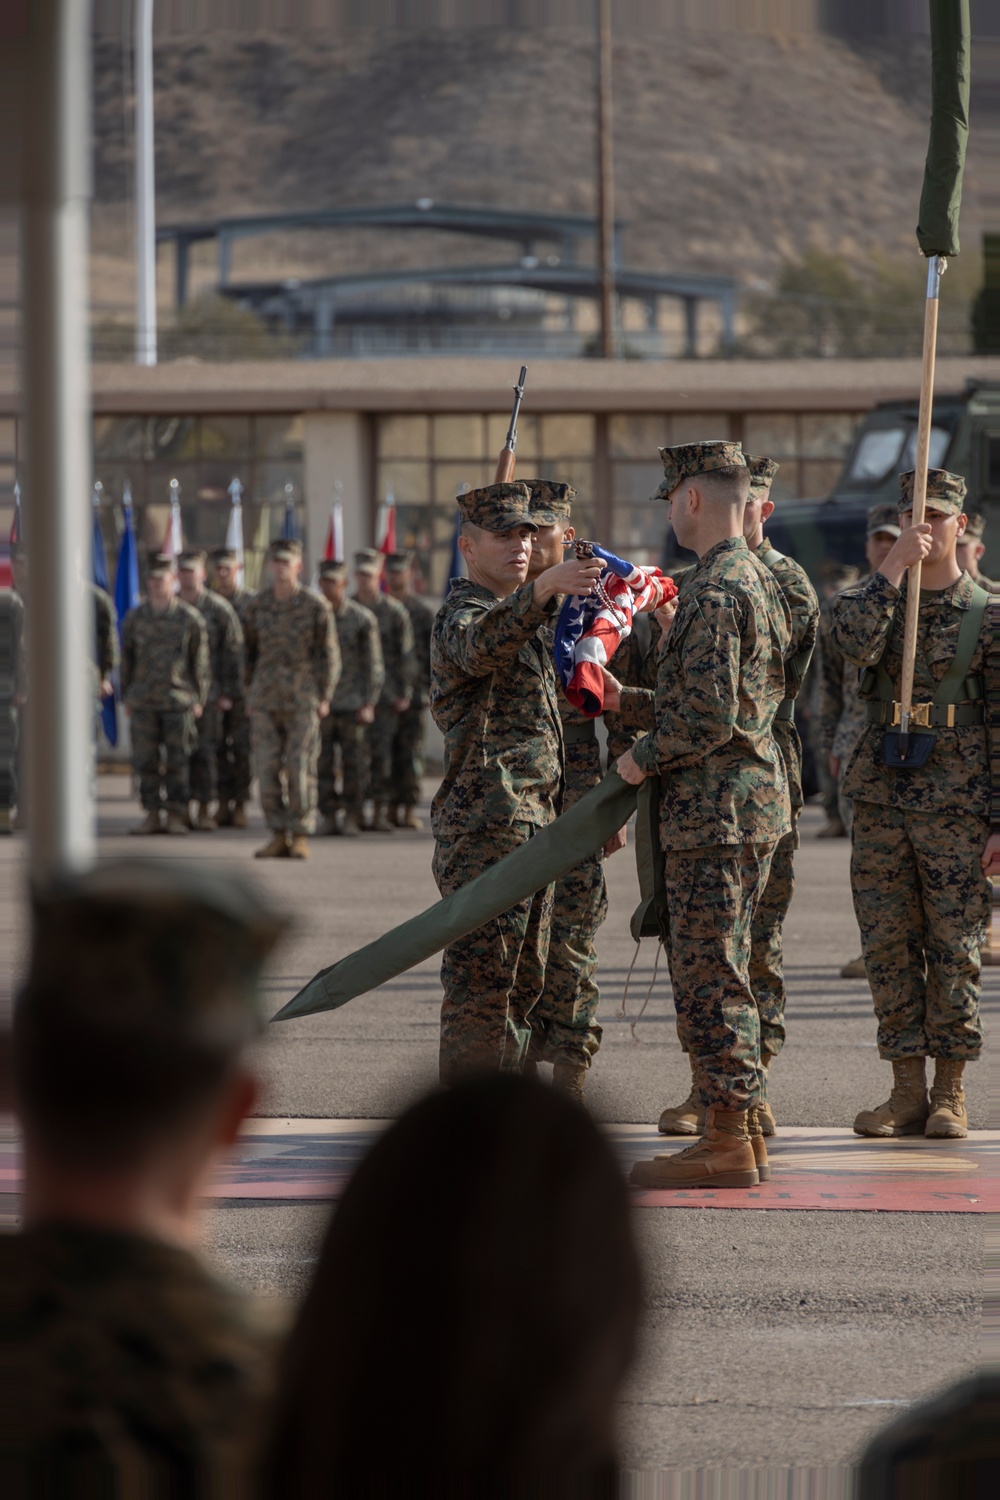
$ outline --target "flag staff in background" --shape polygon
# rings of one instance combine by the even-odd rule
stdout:
[[[293,497],[294,489],[292,482],[288,481],[284,486],[285,502],[284,516],[280,535],[282,540],[299,540],[296,523]]]
[[[959,254],[959,218],[968,129],[971,59],[969,0],[929,0],[932,53],[932,101],[930,135],[916,232],[918,243],[928,262],[917,444],[913,484],[912,525],[924,524],[934,386],[940,283],[949,258]],[[898,734],[886,736],[886,754],[903,768],[922,747],[910,734],[922,564],[920,560],[909,566],[903,654]]]
[[[124,525],[117,558],[114,598],[118,619],[118,627],[120,636],[125,615],[140,603],[140,589],[137,547],[134,528],[134,516],[130,481],[126,479],[123,492]]]
[[[180,483],[175,477],[169,481],[170,497],[170,516],[161,553],[176,560],[184,549],[182,519],[180,504]]]
[[[243,486],[238,477],[234,477],[228,487],[231,503],[231,507],[227,525],[226,546],[234,552],[237,558],[236,585],[238,589],[244,587],[245,577],[242,502],[241,501]]]
[[[345,562],[342,493],[344,484],[338,479],[334,485],[330,522],[323,558],[324,561]]]

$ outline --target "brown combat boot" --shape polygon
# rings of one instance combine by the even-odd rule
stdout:
[[[307,860],[310,856],[310,852],[307,837],[302,834],[295,834],[291,838],[288,854],[292,859]]]
[[[839,972],[840,977],[850,979],[867,977],[866,966],[862,955],[857,958],[850,961],[841,968]]]
[[[216,831],[219,825],[215,818],[211,815],[208,803],[198,803],[197,813],[194,820],[194,828],[198,831]]]
[[[928,1102],[925,1078],[925,1059],[920,1056],[893,1060],[893,1086],[889,1100],[872,1110],[860,1112],[853,1123],[854,1132],[862,1136],[893,1137],[924,1134],[928,1116]]]
[[[666,1135],[692,1136],[701,1134],[705,1124],[706,1110],[699,1097],[697,1079],[697,1068],[693,1057],[689,1054],[692,1082],[691,1090],[687,1099],[677,1106],[664,1109],[659,1118],[657,1129],[659,1133]]]
[[[376,804],[374,811],[374,817],[372,825],[372,830],[378,832],[392,832],[394,828],[394,823],[390,820],[387,804]]]
[[[830,817],[826,825],[818,831],[815,837],[819,839],[838,838],[846,837],[847,831],[845,826],[838,814]]]
[[[964,1061],[938,1058],[935,1063],[935,1072],[930,1094],[930,1111],[924,1132],[925,1136],[935,1138],[965,1138],[968,1134],[968,1123],[963,1082]]]
[[[269,842],[255,852],[255,859],[289,857],[289,838],[283,830],[273,832]]]
[[[582,1103],[584,1098],[584,1092],[587,1069],[579,1064],[564,1060],[557,1060],[553,1066],[553,1085],[565,1095]]]
[[[767,1098],[767,1086],[769,1075],[769,1070],[774,1055],[762,1049],[761,1056],[761,1066],[764,1072],[764,1090],[756,1106],[758,1120],[764,1136],[772,1136],[776,1134],[776,1120]]]
[[[423,829],[424,825],[423,821],[417,813],[415,807],[408,805],[403,810],[403,816],[399,825],[404,828],[418,831]]]
[[[401,810],[399,806],[395,804],[389,804],[386,809],[387,817],[394,828],[402,827],[401,814]]]
[[[248,826],[248,820],[245,805],[237,802],[233,804],[229,818],[229,823],[231,827],[238,829],[246,829]]]
[[[658,1155],[651,1161],[638,1162],[632,1168],[630,1179],[633,1185],[649,1188],[747,1188],[757,1186],[760,1180],[753,1146],[747,1130],[746,1111],[726,1111],[714,1106],[707,1110],[704,1135],[698,1143],[680,1152]]]
[[[130,829],[131,834],[140,836],[157,834],[161,832],[161,816],[159,811],[151,810],[146,812],[142,822]]]
[[[763,1121],[761,1113],[761,1105],[749,1107],[747,1114],[747,1130],[749,1135],[760,1182],[769,1182],[771,1174],[767,1154],[765,1139],[767,1132],[763,1127]]]
[[[169,835],[187,835],[190,830],[190,820],[186,818],[182,814],[167,810],[165,831]]]
[[[220,800],[215,815],[216,827],[220,829],[232,826],[232,809],[230,804]]]

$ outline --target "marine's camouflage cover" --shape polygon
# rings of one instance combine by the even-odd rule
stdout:
[[[456,501],[462,521],[490,531],[501,531],[525,524],[537,527],[537,522],[530,515],[531,491],[520,481],[494,484],[467,491],[457,496]]]
[[[699,474],[730,467],[746,467],[746,460],[740,443],[720,440],[712,440],[669,447],[660,447],[659,452],[664,468],[664,480],[659,487],[654,498],[665,498],[682,482]]]
[[[531,519],[540,525],[552,525],[570,521],[572,504],[576,497],[576,490],[566,483],[543,480],[525,480],[530,492],[530,507]]]
[[[926,504],[941,513],[958,515],[962,513],[967,490],[965,478],[941,469],[930,468],[927,473]],[[900,493],[899,506],[900,512],[911,508],[913,501],[915,471],[908,471],[899,475]]]

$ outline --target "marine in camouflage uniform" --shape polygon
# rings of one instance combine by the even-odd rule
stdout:
[[[878,1053],[893,1064],[894,1087],[887,1103],[859,1114],[853,1128],[862,1135],[965,1135],[967,1127],[962,1076],[965,1062],[978,1058],[983,1041],[979,1015],[980,957],[990,914],[990,891],[980,860],[990,832],[991,781],[982,698],[989,689],[983,674],[992,637],[988,610],[983,615],[963,680],[951,690],[952,728],[947,705],[931,713],[934,742],[925,767],[897,768],[883,763],[883,740],[900,688],[907,588],[902,570],[918,558],[916,529],[907,526],[876,574],[838,597],[834,607],[833,642],[847,659],[867,670],[860,688],[871,718],[851,758],[844,784],[854,808],[852,884],[866,968],[878,1021]],[[954,543],[963,526],[964,479],[933,468],[928,473],[927,512],[931,542],[924,576],[958,579],[921,592],[913,694],[914,705],[931,703],[957,654],[963,619],[977,606],[974,581],[956,565]],[[902,475],[900,506],[905,527],[912,509],[913,473]],[[925,1057],[937,1060],[929,1105],[925,1082]]]
[[[548,570],[532,583],[525,583],[533,529],[528,487],[518,483],[486,486],[457,498],[464,526],[460,542],[469,564],[470,578],[454,580],[434,623],[431,651],[431,713],[445,740],[444,780],[432,803],[432,823],[436,844],[432,870],[442,895],[454,893],[549,823],[558,811],[562,777],[562,741],[553,662],[538,631],[556,617],[558,589],[583,593],[598,570],[579,564]],[[531,1035],[531,1013],[542,993],[552,907],[551,886],[446,948],[442,965],[441,1075],[445,1082],[470,1069],[521,1070]]]
[[[222,740],[223,718],[242,689],[243,661],[243,631],[235,609],[225,600],[205,586],[207,558],[203,551],[189,550],[180,555],[179,564],[180,596],[201,614],[206,626],[211,674],[209,697],[197,726],[197,741],[190,763],[190,789],[192,799],[198,803],[198,812],[191,825],[201,831],[213,831],[219,826],[212,814],[212,804],[218,800],[218,761]]]
[[[332,610],[343,668],[331,702],[329,715],[322,721],[318,774],[318,805],[325,833],[354,835],[364,827],[363,809],[366,769],[365,725],[372,722],[385,677],[378,622],[372,612],[347,596],[347,566],[345,562],[325,560],[318,567],[319,587]],[[338,792],[338,755],[340,787]]]
[[[980,573],[979,563],[985,552],[984,538],[986,526],[986,518],[979,512],[974,512],[968,515],[966,529],[959,541],[956,550],[956,554],[959,565],[967,571],[975,582],[991,594],[1000,593],[1000,584]]]
[[[739,444],[715,442],[661,449],[665,477],[658,493],[669,499],[677,539],[700,557],[678,600],[675,617],[659,660],[655,696],[633,688],[621,690],[623,715],[637,712],[648,728],[617,766],[634,783],[646,775],[660,776],[660,832],[670,936],[669,955],[679,1034],[696,1070],[700,1096],[707,1108],[704,1142],[679,1154],[635,1165],[632,1180],[641,1185],[755,1186],[767,1161],[755,1109],[763,1086],[759,1016],[749,977],[752,918],[767,883],[774,847],[792,829],[786,770],[771,731],[775,713],[785,694],[785,663],[792,634],[788,609],[773,573],[750,551],[741,533],[750,477]]]
[[[232,696],[232,706],[222,714],[217,766],[218,808],[216,819],[220,826],[247,827],[245,807],[250,800],[251,780],[251,734],[242,675]],[[211,553],[212,589],[236,610],[242,632],[246,608],[256,592],[239,584],[239,557],[234,549],[223,547]]]
[[[277,1331],[247,1299],[220,1281],[182,1242],[194,1230],[194,1186],[220,1144],[218,1121],[232,1117],[248,1081],[246,1049],[260,1033],[259,968],[281,927],[247,888],[230,878],[172,861],[115,862],[34,892],[33,957],[15,1016],[13,1052],[25,1139],[25,1229],[0,1237],[7,1368],[18,1376],[4,1386],[6,1496],[240,1496],[255,1493],[256,1450],[275,1383]],[[117,1184],[113,1213],[108,1210],[107,1181]]]
[[[117,611],[109,594],[97,585],[90,584],[89,588],[92,593],[94,609],[95,651],[95,664],[98,676],[98,699],[106,695],[106,685],[113,688],[111,680],[120,663],[120,652]]]
[[[393,744],[402,714],[410,705],[416,670],[413,631],[410,614],[404,605],[390,595],[380,592],[379,583],[384,558],[377,550],[369,548],[356,553],[354,563],[357,586],[355,600],[374,614],[379,625],[385,675],[373,722],[365,728],[365,736],[368,755],[368,791],[373,803],[373,820],[371,826],[375,831],[390,832],[394,826],[389,817],[389,807],[396,802],[393,779]]]
[[[394,802],[390,809],[390,820],[400,826],[418,829],[423,826],[415,808],[420,800],[425,761],[426,718],[430,686],[430,644],[435,610],[412,589],[413,560],[409,552],[388,555],[385,562],[386,580],[390,595],[404,605],[410,615],[414,646],[411,695],[409,705],[399,716],[392,748],[392,779]]]
[[[331,612],[325,601],[298,583],[302,562],[301,543],[283,539],[270,543],[267,556],[273,582],[248,603],[245,615],[245,666],[248,708],[251,716],[253,754],[262,807],[272,837],[256,856],[308,858],[307,834],[311,829],[316,803],[316,776],[320,721],[325,716],[341,670],[340,652]]]
[[[134,770],[139,782],[140,801],[147,815],[133,832],[147,834],[159,831],[161,810],[165,810],[167,832],[186,833],[190,795],[189,760],[195,741],[196,719],[207,699],[211,681],[207,634],[201,614],[171,594],[174,575],[172,558],[155,554],[149,564],[149,598],[126,614],[123,622],[121,674],[122,698],[130,717]],[[161,773],[161,751],[164,757],[164,769]]]

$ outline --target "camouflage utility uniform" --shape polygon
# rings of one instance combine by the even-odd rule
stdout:
[[[251,1493],[259,1435],[274,1382],[275,1340],[255,1320],[250,1303],[215,1280],[189,1251],[129,1233],[79,1227],[43,1226],[3,1238],[0,1253],[6,1301],[5,1314],[18,1376],[6,1392],[8,1494],[66,1496],[234,1495]]]
[[[770,731],[774,714],[785,693],[785,661],[791,636],[787,607],[772,573],[752,554],[741,536],[711,546],[685,581],[666,646],[658,656],[656,694],[626,686],[622,693],[622,722],[648,728],[631,749],[637,765],[661,778],[660,823],[670,935],[669,960],[681,1042],[695,1062],[702,1103],[740,1112],[758,1100],[762,1087],[759,1017],[749,977],[752,918],[767,882],[775,845],[792,830],[784,762]]]
[[[248,603],[245,614],[245,671],[252,732],[253,757],[265,819],[272,830],[297,837],[309,832],[316,805],[316,767],[319,744],[318,703],[329,700],[340,674],[341,660],[331,611],[323,599],[299,586],[288,600],[278,600],[272,587],[262,590]]]
[[[108,593],[96,585],[90,585],[94,604],[95,662],[98,677],[98,696],[101,682],[112,677],[120,662],[120,654],[117,612],[113,601]]]
[[[365,735],[369,757],[369,794],[377,807],[391,804],[396,800],[393,787],[393,744],[400,718],[393,704],[400,699],[409,699],[413,687],[415,660],[411,617],[405,606],[388,595],[381,595],[373,605],[364,605],[376,616],[380,632],[384,672],[383,688],[376,706],[374,723],[366,727]]]
[[[205,709],[197,725],[197,744],[191,758],[190,774],[192,798],[205,806],[219,798],[218,766],[223,730],[223,713],[218,700],[222,698],[237,699],[242,691],[243,661],[243,632],[237,613],[231,604],[210,589],[204,587],[193,606],[203,616],[207,632],[211,673],[211,685]]]
[[[228,696],[232,698],[232,707],[221,714],[217,762],[217,786],[220,809],[234,805],[240,808],[250,800],[251,774],[251,735],[246,703],[242,664],[241,671],[233,690]],[[255,595],[254,591],[239,587],[228,597],[215,590],[236,612],[242,635],[246,608]]]
[[[189,761],[195,742],[194,705],[206,703],[211,681],[207,634],[201,615],[175,596],[161,613],[145,601],[125,615],[122,634],[121,684],[123,701],[129,711],[135,773],[139,780],[140,801],[146,812],[159,812],[165,801],[167,811],[186,819],[190,797]],[[161,778],[160,763],[161,745],[165,753],[165,769]]]
[[[883,727],[867,723],[847,769],[843,790],[853,803],[852,885],[866,968],[878,1020],[878,1047],[883,1059],[915,1057],[968,1060],[979,1056],[982,1040],[979,1016],[980,958],[990,913],[990,890],[979,861],[988,836],[991,789],[986,731],[982,722],[933,729],[938,739],[923,769],[889,769],[882,761]],[[862,669],[881,661],[899,698],[906,586],[898,589],[880,572],[863,583],[840,594],[834,604],[833,642],[846,659]],[[955,656],[961,622],[972,601],[973,581],[965,572],[956,585],[939,591],[921,591],[913,696],[914,703],[929,702]],[[991,634],[986,612],[968,676],[981,678]]]
[[[333,612],[342,668],[331,703],[331,711],[321,726],[321,745],[318,767],[318,802],[320,815],[332,819],[341,807],[356,819],[361,815],[365,792],[365,726],[357,720],[357,711],[378,701],[384,679],[380,630],[372,612],[352,599],[345,599],[340,610]],[[339,750],[341,792],[337,792],[337,756]]]
[[[866,724],[866,705],[859,696],[860,669],[853,663],[847,660],[834,644],[832,634],[832,619],[836,596],[821,609],[819,648],[820,681],[816,736],[820,754],[828,765],[830,755],[838,758],[840,765],[838,784],[840,817],[849,833],[852,825],[852,809],[850,799],[843,795],[843,785],[848,764]]]
[[[435,612],[425,600],[411,593],[402,601],[410,616],[413,639],[412,685],[409,707],[399,716],[392,751],[392,771],[393,799],[406,808],[416,807],[420,800],[425,758],[426,718],[430,688],[430,648]]]
[[[786,997],[783,969],[783,924],[789,910],[794,889],[793,854],[799,843],[798,820],[803,804],[802,781],[802,745],[791,713],[817,640],[819,601],[804,569],[792,559],[775,552],[766,540],[755,550],[759,559],[770,569],[784,599],[792,628],[785,665],[785,695],[773,724],[772,733],[781,755],[789,792],[792,827],[776,844],[766,885],[756,909],[751,929],[750,983],[759,1013],[761,1052],[773,1056],[781,1051],[785,1037],[784,1016]]]
[[[432,825],[436,842],[433,870],[441,895],[452,894],[528,839],[557,814],[562,770],[562,747],[554,667],[538,631],[552,617],[553,605],[536,606],[530,582],[502,600],[470,580],[456,580],[434,623],[431,652],[431,714],[445,738],[445,776],[432,804]],[[444,951],[441,1065],[443,1079],[469,1068],[520,1069],[527,1055],[532,1011],[542,992],[552,907],[551,886],[451,945]],[[490,490],[519,492],[525,513],[528,495],[523,486],[501,485]],[[483,490],[462,495],[460,503],[472,505]]]

